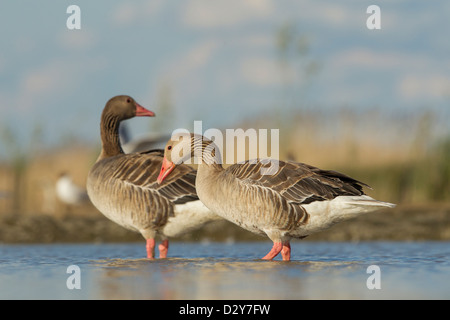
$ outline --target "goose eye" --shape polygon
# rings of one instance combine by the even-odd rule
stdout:
[[[131,99],[129,98],[127,98],[127,103],[130,103],[131,101]]]

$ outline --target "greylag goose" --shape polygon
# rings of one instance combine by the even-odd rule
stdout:
[[[272,260],[281,252],[283,260],[289,261],[291,256],[290,239],[295,238],[303,238],[309,235],[326,229],[339,222],[370,212],[395,205],[373,199],[363,192],[363,187],[367,185],[336,171],[324,170],[302,163],[277,161],[278,167],[276,171],[271,167],[273,163],[269,159],[262,160],[256,159],[232,165],[225,169],[221,164],[220,151],[212,141],[202,136],[194,134],[175,134],[167,144],[158,182],[162,183],[178,165],[192,157],[200,158],[196,180],[197,193],[200,199],[208,208],[224,218],[252,232],[268,236],[273,242],[273,247],[263,259]],[[267,174],[268,170],[273,170],[272,174]]]
[[[146,240],[147,258],[154,259],[155,238],[158,234],[163,240],[158,247],[161,259],[167,257],[169,242],[168,237],[178,236],[201,226],[206,223],[220,218],[209,211],[198,199],[195,188],[196,170],[186,165],[179,166],[173,173],[173,177],[163,184],[157,184],[157,178],[163,159],[163,150],[157,150],[128,154],[123,153],[119,139],[119,126],[121,121],[137,116],[146,116],[151,117],[155,114],[141,106],[132,98],[128,96],[116,96],[108,101],[102,113],[100,126],[101,130],[102,150],[96,162],[89,172],[87,182],[87,190],[92,204],[109,219],[126,228],[141,233]]]

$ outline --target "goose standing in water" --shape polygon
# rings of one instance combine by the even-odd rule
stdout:
[[[167,256],[169,242],[167,237],[174,237],[193,230],[211,221],[221,219],[203,205],[196,194],[195,184],[196,170],[186,165],[181,165],[173,172],[173,176],[162,184],[157,184],[157,178],[163,159],[163,150],[154,150],[146,152],[127,154],[123,152],[119,139],[119,126],[121,121],[138,116],[154,117],[154,113],[141,106],[131,97],[122,95],[110,99],[106,104],[102,113],[100,126],[102,145],[102,150],[96,162],[89,172],[87,180],[87,189],[89,197],[98,210],[111,220],[128,229],[139,232],[146,240],[147,258],[154,259],[155,238],[158,234],[162,239],[162,243],[158,247],[161,259]]]
[[[271,260],[281,252],[283,260],[289,261],[291,256],[290,239],[295,238],[303,238],[309,235],[326,229],[337,223],[363,214],[381,209],[394,207],[394,204],[376,200],[364,194],[363,187],[367,185],[336,171],[324,170],[302,163],[277,161],[276,171],[271,166],[275,164],[269,160],[252,160],[236,164],[224,169],[221,164],[220,152],[214,142],[202,136],[191,134],[176,134],[167,144],[158,182],[162,184],[181,163],[192,157],[201,158],[197,171],[196,185],[198,197],[208,208],[224,218],[252,232],[268,236],[273,242],[272,250],[262,259]],[[273,174],[267,174],[271,169]]]

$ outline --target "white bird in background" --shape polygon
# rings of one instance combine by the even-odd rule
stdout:
[[[89,200],[86,190],[82,188],[75,184],[69,174],[63,171],[60,175],[56,183],[56,193],[59,200],[65,204],[70,205],[81,205],[87,203]]]

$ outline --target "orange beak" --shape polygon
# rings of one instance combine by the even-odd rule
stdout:
[[[141,116],[155,117],[155,113],[151,111],[148,110],[137,103],[136,104],[136,116],[140,117]]]
[[[175,168],[175,164],[174,163],[167,160],[165,156],[162,163],[161,171],[157,179],[158,184],[161,184],[165,179],[173,170]]]

